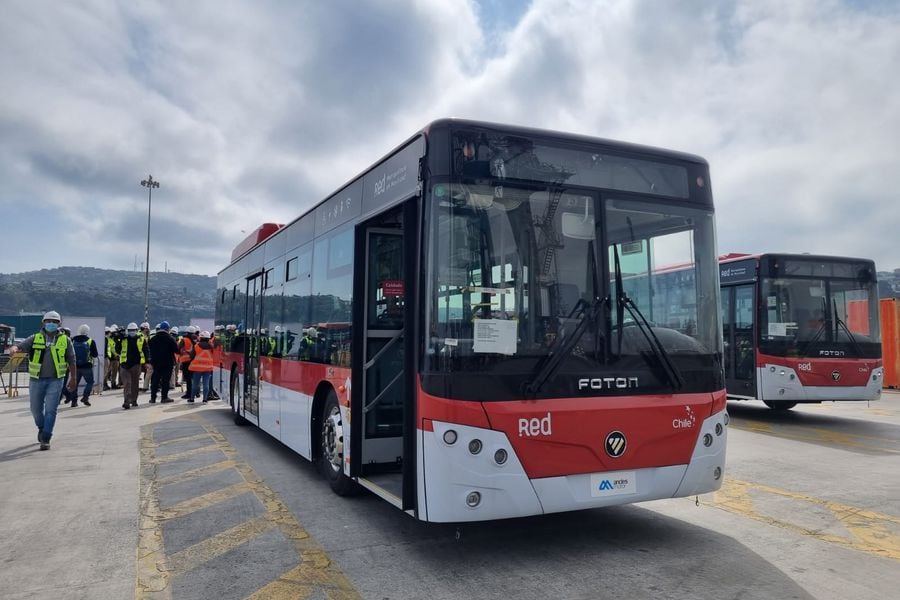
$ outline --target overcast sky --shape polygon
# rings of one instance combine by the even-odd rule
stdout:
[[[0,273],[68,265],[129,269],[144,260],[148,193],[139,183],[150,174],[162,184],[154,193],[150,269],[216,274],[246,231],[265,221],[289,222],[435,117],[451,116],[536,126],[677,149],[703,155],[711,164],[720,251],[791,251],[871,257],[881,271],[900,267],[900,61],[900,1],[754,0],[748,2],[587,0],[487,0],[172,2],[4,1],[0,32],[0,225]]]

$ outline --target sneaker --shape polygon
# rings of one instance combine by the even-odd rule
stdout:
[[[190,397],[190,395],[189,394],[185,394],[181,396],[181,399],[189,399]]]
[[[156,398],[155,396],[151,396],[150,400],[149,398],[149,403],[154,404],[156,403]]]
[[[82,403],[86,406],[90,407],[91,405],[91,403],[85,398],[83,398],[82,401]]]
[[[202,403],[208,403],[208,401],[209,400],[206,399],[202,400]]]
[[[40,445],[40,450],[45,451],[50,449],[50,443],[48,442],[41,442]]]
[[[174,400],[169,398],[162,398],[160,402],[161,403],[170,403],[174,402]]]
[[[194,403],[194,399],[192,398],[188,398],[187,401],[189,403]]]
[[[132,407],[136,407],[138,405],[137,401],[132,401],[131,404]]]
[[[123,409],[128,410],[130,408],[130,404],[126,403],[125,403],[122,405]]]

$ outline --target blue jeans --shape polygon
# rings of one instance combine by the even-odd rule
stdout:
[[[80,383],[83,377],[85,385],[83,392],[82,398],[89,398],[94,384],[94,375],[92,367],[79,367],[77,370],[77,381],[76,385]],[[72,394],[73,399],[77,397],[77,386],[76,389]]]
[[[52,436],[63,386],[64,378],[46,378],[30,379],[29,388],[29,395],[31,412],[40,437],[43,442],[49,442]]]
[[[192,378],[192,390],[195,394],[199,392],[201,383],[202,381],[202,399],[204,402],[208,401],[210,390],[212,371],[207,371],[203,372],[194,370]]]

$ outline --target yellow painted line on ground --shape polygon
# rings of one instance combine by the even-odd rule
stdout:
[[[893,560],[900,561],[900,522],[899,517],[756,483],[730,479],[726,479],[721,489],[713,495],[713,505],[724,510],[803,535]],[[750,491],[760,494],[768,494],[797,501],[795,510],[799,513],[808,510],[810,505],[822,506],[830,511],[837,522],[844,526],[851,534],[852,538],[826,533],[817,529],[811,529],[783,519],[764,514],[754,503]]]
[[[204,439],[208,439],[209,437],[208,433],[204,432],[202,433],[160,441],[154,443],[156,447],[160,447],[168,445],[175,443],[184,443],[192,441]]]
[[[165,520],[182,517],[197,511],[214,505],[237,496],[248,492],[252,490],[251,484],[245,482],[240,482],[221,489],[188,499],[173,505],[161,511],[161,517]]]
[[[177,576],[192,570],[211,560],[232,550],[278,525],[274,521],[263,515],[252,519],[169,556],[168,560],[170,576]]]
[[[170,456],[156,458],[153,451],[160,445],[152,441],[152,424],[144,427],[141,446],[141,503],[140,532],[137,556],[138,568],[135,598],[171,599],[170,581],[174,577],[188,574],[193,570],[202,568],[205,563],[233,549],[276,527],[297,552],[299,563],[249,596],[255,600],[264,598],[285,599],[305,598],[318,591],[330,600],[358,600],[360,595],[327,554],[300,524],[282,501],[239,456],[223,435],[197,415],[191,415],[208,433],[190,437],[197,439],[207,435],[214,443],[206,447]],[[170,556],[165,556],[162,536],[162,524],[169,519],[178,517],[246,491],[252,491],[264,506],[265,513]],[[159,486],[186,480],[222,470],[233,467],[242,475],[243,482],[177,504],[163,511],[159,504]],[[156,479],[157,466],[188,457],[215,447],[225,455],[225,460],[160,480]]]
[[[213,464],[196,468],[168,477],[157,479],[158,486],[167,485],[205,476],[209,475],[235,467],[234,461],[224,460]]]
[[[166,455],[161,457],[155,458],[153,462],[158,465],[161,465],[179,461],[186,458],[209,451],[219,449],[214,443],[209,444],[209,445],[174,454]]]

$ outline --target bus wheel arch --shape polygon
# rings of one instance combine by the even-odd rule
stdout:
[[[776,411],[785,411],[789,410],[793,408],[797,405],[797,402],[786,402],[764,401],[764,404],[769,408]]]

